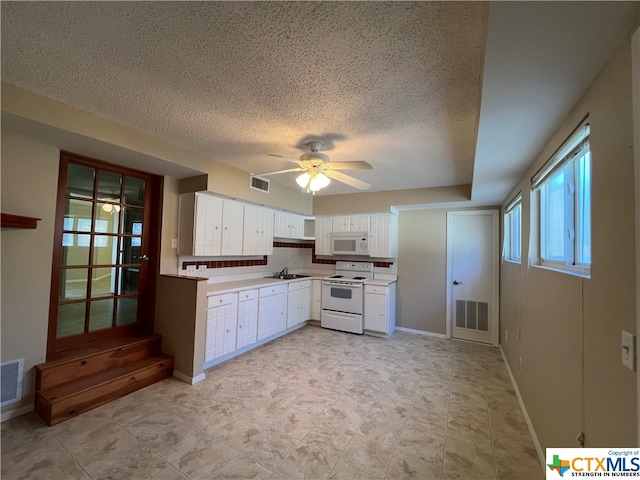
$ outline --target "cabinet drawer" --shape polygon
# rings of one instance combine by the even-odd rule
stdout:
[[[280,285],[275,285],[267,287],[259,288],[259,295],[261,298],[264,297],[283,293],[287,293],[287,284],[278,284]]]
[[[239,302],[245,301],[254,300],[257,298],[257,290],[253,289],[254,290],[248,290],[240,291],[238,294],[238,298]]]
[[[381,294],[386,295],[388,292],[388,287],[384,286],[374,285],[365,285],[365,293],[376,294]]]
[[[289,291],[293,291],[311,287],[311,280],[304,280],[300,281],[290,282],[288,288]]]
[[[229,294],[215,295],[209,296],[207,300],[207,308],[216,307],[231,304],[237,302],[237,293],[227,293]]]

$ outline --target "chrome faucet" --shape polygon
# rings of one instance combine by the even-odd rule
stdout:
[[[285,267],[279,272],[278,276],[283,276],[288,274],[288,267]]]

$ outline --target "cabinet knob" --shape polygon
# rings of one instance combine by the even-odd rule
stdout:
[[[242,327],[242,325],[237,326],[241,329]]]
[[[229,333],[229,329],[226,329],[226,332]]]
[[[219,299],[219,303],[222,303],[224,301],[221,299]]]

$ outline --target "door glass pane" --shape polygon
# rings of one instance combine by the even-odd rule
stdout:
[[[106,299],[104,300],[92,301],[90,304],[89,327],[90,331],[98,330],[111,327],[113,320],[113,310],[115,302],[115,299]]]
[[[120,270],[120,287],[118,293],[119,295],[124,294],[138,293],[138,289],[139,267],[123,267],[118,270]]]
[[[75,164],[69,164],[67,174],[67,195],[71,196],[80,197],[92,198],[93,194],[95,170],[92,168]]]
[[[116,205],[105,203],[96,203],[96,209],[95,216],[96,214],[95,231],[97,233],[118,233],[121,209],[120,205]]]
[[[122,179],[121,175],[100,170],[98,179],[97,200],[101,200],[120,203],[121,187],[121,183]]]
[[[118,326],[130,324],[135,323],[137,316],[137,312],[138,296],[134,297],[123,297],[117,299],[117,312],[116,325]]]
[[[142,206],[144,205],[145,188],[145,184],[144,180],[137,178],[129,177],[125,177],[124,199],[124,203],[129,205]]]
[[[88,268],[81,268],[77,269],[62,269],[60,273],[60,283],[59,300],[74,300],[86,298],[87,292]]]
[[[118,238],[117,236],[103,235],[97,235],[94,237],[93,260],[93,265],[106,265],[116,263],[117,259],[117,244]]]
[[[139,264],[141,260],[140,261],[141,251],[141,237],[123,237],[122,240],[121,263],[126,264]]]
[[[91,294],[92,298],[115,295],[114,294],[116,268],[112,267],[110,268],[94,268],[92,271],[92,285]]]
[[[139,208],[124,207],[123,214],[124,212],[124,218],[123,233],[127,234],[142,235],[143,227],[143,210]]]
[[[87,235],[64,234],[63,237],[62,265],[88,265],[89,257],[89,245],[80,244],[76,242],[76,237],[90,237]]]
[[[80,303],[58,305],[57,328],[56,336],[59,338],[79,334],[84,332],[85,312],[86,307],[84,302]]]
[[[71,226],[78,231],[91,231],[91,220],[92,216],[93,202],[73,199],[66,199],[65,216],[65,225]]]

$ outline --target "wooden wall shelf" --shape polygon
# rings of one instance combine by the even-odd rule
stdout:
[[[1,228],[22,228],[35,229],[40,218],[30,217],[1,213]]]

